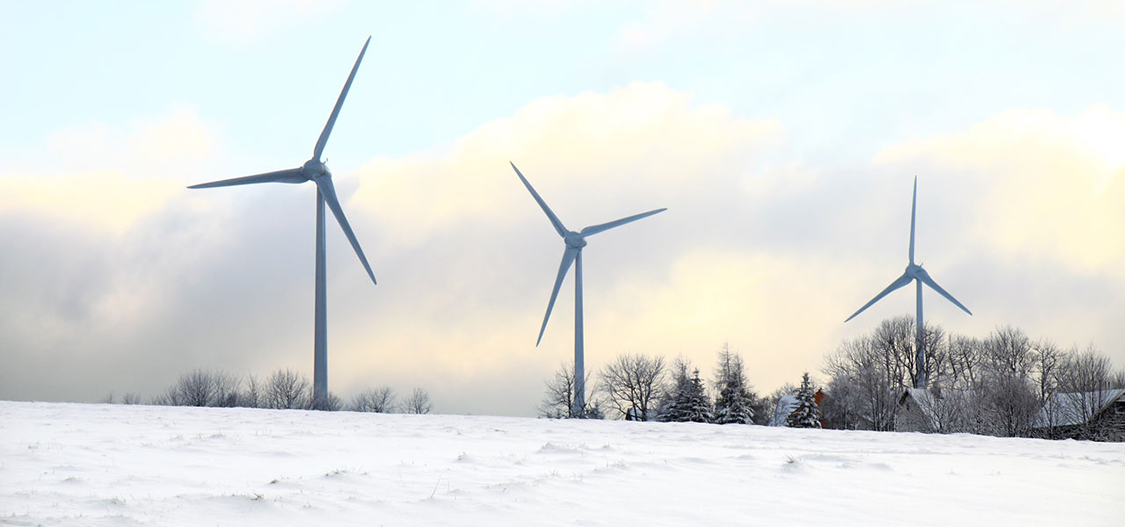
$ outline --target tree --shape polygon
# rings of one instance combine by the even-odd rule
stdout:
[[[424,388],[415,388],[410,396],[403,404],[404,411],[407,413],[420,414],[426,414],[430,412],[433,406],[428,393]]]
[[[362,412],[385,413],[393,413],[395,410],[395,403],[396,395],[391,387],[385,385],[377,388],[370,388],[359,393],[354,398],[351,407],[352,411]]]
[[[595,401],[591,404],[592,397],[587,399],[587,406],[584,410],[583,415],[575,415],[573,402],[574,392],[574,375],[572,365],[563,362],[550,379],[545,381],[546,393],[538,408],[539,416],[551,418],[588,418],[601,419],[602,415],[599,404]],[[590,372],[587,372],[584,385],[590,387]],[[599,388],[595,387],[591,391],[591,395],[597,392]]]
[[[612,406],[623,419],[630,420],[648,421],[655,413],[655,401],[664,377],[664,357],[649,358],[640,354],[632,355],[622,354],[605,367],[600,374],[601,380],[601,389]]]
[[[231,407],[237,404],[238,396],[239,380],[235,377],[220,371],[197,369],[191,372],[180,375],[175,384],[167,389],[165,393],[154,401],[157,404],[181,406],[214,407]]]
[[[809,375],[806,371],[803,375],[802,383],[797,393],[797,405],[793,412],[789,415],[786,422],[786,426],[796,428],[821,428],[819,408],[814,398],[814,393],[810,384]]]
[[[690,364],[682,357],[677,359],[673,365],[674,383],[670,392],[670,396],[666,397],[659,416],[659,421],[670,422],[712,422],[713,418],[710,402],[705,392],[705,388],[699,376],[699,369],[694,369],[690,377],[687,373]]]
[[[714,422],[718,424],[752,424],[755,416],[755,408],[758,397],[749,387],[745,377],[743,361],[739,355],[730,351],[729,344],[725,343],[719,352],[715,375],[715,388],[718,393],[714,406]]]
[[[260,408],[264,406],[264,387],[262,382],[253,374],[248,374],[246,378],[246,390],[240,394],[239,399],[238,406],[253,408]]]
[[[832,380],[829,385],[834,389],[828,395],[836,400],[834,412],[847,414],[855,428],[881,431],[894,429],[896,392],[902,389],[904,373],[886,346],[876,346],[874,337],[862,336],[843,343],[828,359],[823,370]]]
[[[1039,402],[1030,378],[1036,363],[1031,341],[1022,330],[1008,325],[995,330],[984,343],[985,368],[984,385],[978,388],[982,395],[978,400],[982,402],[986,425],[992,434],[1009,437],[1023,436],[1029,432],[1039,408]]]
[[[311,385],[306,377],[290,369],[279,369],[269,376],[265,384],[264,395],[264,407],[276,409],[308,409],[312,401]]]

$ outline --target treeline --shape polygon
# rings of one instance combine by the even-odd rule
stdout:
[[[197,369],[179,376],[174,383],[148,402],[155,405],[210,407],[233,407],[338,411],[343,410],[382,413],[404,413],[427,414],[434,406],[426,389],[416,388],[405,398],[401,400],[390,386],[365,389],[347,403],[331,391],[325,400],[315,400],[311,383],[304,375],[289,369],[280,369],[262,378],[254,375],[237,376],[218,370]],[[143,400],[137,393],[127,393],[118,401],[112,393],[101,402],[128,404],[144,404]]]
[[[905,430],[944,433],[962,432],[1000,436],[1063,437],[1063,427],[1084,426],[1089,429],[1072,436],[1099,440],[1103,423],[1091,422],[1097,409],[1106,402],[1113,389],[1125,388],[1125,370],[1114,370],[1110,359],[1092,346],[1080,351],[1076,346],[1065,349],[1047,339],[1032,339],[1023,330],[1009,326],[999,328],[983,339],[945,332],[940,326],[928,324],[924,326],[925,375],[928,380],[928,390],[908,390],[915,384],[915,322],[908,316],[885,320],[871,333],[846,342],[827,357],[823,370],[828,377],[823,413],[826,424],[836,428],[878,430]]]
[[[555,418],[608,418],[648,421],[682,421],[813,427],[884,431],[960,432],[998,436],[1119,440],[1125,431],[1125,412],[1118,411],[1108,419],[1095,419],[1095,414],[1125,387],[1125,370],[1115,370],[1109,358],[1093,347],[1065,349],[1046,339],[1034,340],[1017,327],[1000,327],[984,338],[952,334],[933,324],[924,326],[925,363],[923,367],[928,389],[914,390],[916,370],[915,327],[912,316],[886,319],[869,334],[845,342],[826,356],[822,370],[828,381],[819,385],[805,374],[800,385],[787,384],[766,397],[759,396],[748,381],[742,357],[723,345],[712,378],[706,382],[686,358],[677,358],[669,365],[664,358],[633,354],[621,355],[586,379],[590,392],[586,409],[573,410],[573,370],[565,363],[546,383],[546,393],[539,407],[539,416]]]
[[[591,388],[585,409],[573,408],[574,376],[572,367],[564,363],[546,383],[546,393],[539,407],[539,416],[554,418],[613,418],[626,420],[676,422],[701,422],[725,424],[766,424],[772,400],[760,397],[747,380],[743,358],[725,345],[718,353],[718,360],[708,387],[697,369],[686,358],[678,357],[669,365],[663,357],[651,357],[640,354],[622,354],[598,372],[593,384],[588,373],[585,385]]]

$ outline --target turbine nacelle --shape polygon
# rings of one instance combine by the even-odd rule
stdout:
[[[903,274],[867,303],[844,321],[846,323],[891,292],[907,285],[916,280],[935,291],[969,315],[972,315],[971,311],[940,286],[921,265],[914,262],[915,228],[917,193],[917,179],[915,178],[911,217],[910,242],[908,255],[909,261]],[[919,307],[918,323],[921,323],[921,312]],[[920,288],[917,294],[921,294]]]
[[[316,159],[310,159],[302,165],[300,171],[310,179],[308,180],[314,180],[324,175],[331,175],[326,165],[322,162]]]
[[[904,275],[913,279],[918,277],[924,273],[922,266],[914,263],[910,263],[905,267]]]
[[[577,232],[569,231],[564,237],[564,242],[567,247],[573,249],[580,249],[586,246],[587,244],[584,236]]]

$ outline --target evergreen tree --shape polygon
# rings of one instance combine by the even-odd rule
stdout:
[[[705,392],[703,382],[700,378],[698,369],[695,369],[692,377],[686,377],[686,367],[677,371],[675,391],[667,401],[665,406],[660,415],[660,420],[667,422],[699,422],[703,423],[712,422],[713,418],[710,402]]]
[[[757,402],[757,396],[748,387],[745,377],[743,363],[740,356],[730,351],[728,345],[724,344],[723,348],[719,353],[715,384],[718,394],[715,402],[714,415],[714,422],[718,424],[751,424],[755,415],[754,407]]]
[[[785,426],[799,428],[821,428],[819,408],[815,401],[813,392],[810,385],[809,376],[806,371],[803,376],[802,384],[797,394],[797,406],[787,419]]]

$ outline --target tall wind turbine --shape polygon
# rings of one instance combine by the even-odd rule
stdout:
[[[577,232],[568,230],[513,163],[509,162],[518,176],[547,216],[565,244],[564,252],[536,345],[540,343],[562,283],[571,265],[575,264],[575,353],[573,406],[571,410],[572,416],[581,417],[585,416],[584,381],[584,357],[582,275],[582,250],[587,244],[586,237],[665,211],[666,208],[657,209],[606,223],[586,227]]]
[[[845,323],[855,317],[888,294],[908,284],[913,280],[916,284],[916,333],[915,337],[916,351],[916,371],[914,388],[925,388],[927,384],[925,374],[924,327],[923,323],[922,284],[926,285],[947,299],[955,305],[970,315],[973,313],[935,282],[922,267],[914,262],[915,233],[916,201],[917,195],[917,177],[915,177],[912,207],[909,249],[909,261],[904,273],[887,287],[847,319]]]
[[[221,187],[261,183],[286,183],[295,184],[313,181],[317,187],[316,207],[315,307],[314,338],[314,405],[319,408],[327,399],[326,271],[325,226],[325,204],[331,210],[370,278],[375,284],[375,277],[339,203],[328,167],[321,161],[324,148],[370,41],[369,36],[358,57],[336,102],[331,114],[314,147],[313,156],[300,167],[195,185],[187,187],[191,189]]]

